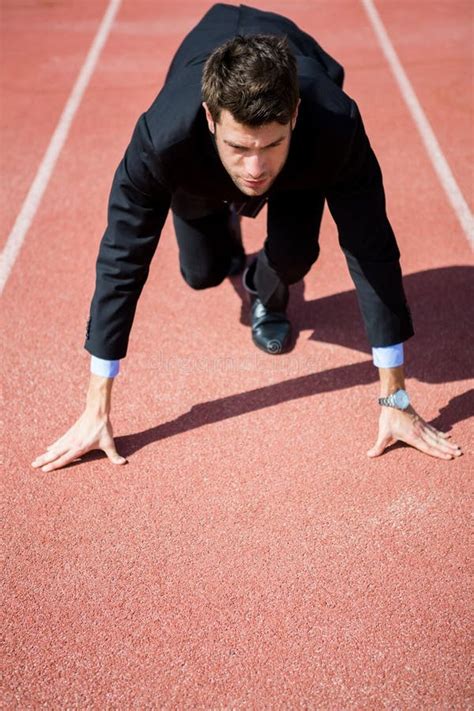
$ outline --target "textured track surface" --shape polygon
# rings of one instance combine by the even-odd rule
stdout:
[[[467,682],[472,599],[469,552],[473,405],[472,377],[473,267],[468,243],[444,194],[360,3],[355,0],[300,2],[262,0],[257,6],[290,15],[347,67],[347,92],[357,100],[384,173],[390,217],[398,238],[417,335],[406,347],[409,388],[418,411],[463,444],[466,454],[452,463],[434,460],[403,446],[392,447],[383,457],[370,461],[365,454],[376,438],[378,387],[351,284],[331,219],[323,220],[320,261],[305,281],[292,289],[290,314],[299,336],[293,352],[275,359],[255,350],[250,340],[245,299],[237,279],[205,292],[192,292],[180,278],[171,222],[167,223],[136,317],[129,353],[114,389],[114,424],[119,451],[130,459],[127,467],[113,468],[102,455],[90,455],[75,465],[49,475],[31,469],[30,463],[82,410],[89,361],[82,344],[110,181],[139,114],[151,103],[180,39],[208,6],[205,2],[124,0],[42,202],[4,292],[2,316],[4,401],[3,598],[5,645],[4,703],[6,708],[189,709],[422,709],[471,707]],[[2,172],[1,243],[5,242],[107,5],[103,0],[70,3],[3,0]],[[472,203],[472,77],[469,73],[471,3],[458,1],[392,2],[378,2],[380,13],[466,199]],[[265,221],[244,221],[245,243],[249,254],[261,247]]]

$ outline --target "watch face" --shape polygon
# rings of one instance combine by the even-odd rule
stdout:
[[[405,390],[401,389],[394,394],[394,398],[396,407],[403,410],[407,408],[410,402],[407,394]]]

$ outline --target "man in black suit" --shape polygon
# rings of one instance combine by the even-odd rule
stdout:
[[[140,117],[124,157],[115,174],[109,204],[109,220],[98,254],[96,288],[92,302],[85,347],[92,354],[92,373],[85,412],[68,433],[32,464],[46,471],[62,466],[92,448],[102,448],[115,464],[126,461],[115,451],[110,420],[111,387],[120,359],[125,357],[136,306],[168,212],[171,208],[179,248],[181,274],[193,289],[213,287],[244,268],[245,258],[240,233],[239,215],[255,216],[267,203],[267,237],[262,249],[244,274],[244,284],[250,295],[253,344],[273,356],[287,350],[292,332],[286,313],[290,284],[300,281],[318,258],[318,235],[325,199],[338,227],[339,239],[355,286],[368,337],[381,378],[379,436],[368,456],[376,456],[398,438],[433,456],[449,459],[460,454],[460,449],[416,414],[404,389],[403,342],[413,335],[410,313],[403,290],[398,247],[386,213],[381,171],[366,135],[356,103],[342,91],[343,68],[308,35],[284,17],[245,6],[220,5],[213,6],[182,43],[170,67],[164,87],[148,111]]]

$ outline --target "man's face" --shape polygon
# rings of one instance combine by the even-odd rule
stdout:
[[[290,124],[282,125],[276,122],[257,127],[251,127],[238,123],[229,111],[221,110],[219,121],[215,124],[204,102],[204,105],[209,129],[214,135],[219,156],[224,167],[233,181],[242,193],[249,196],[258,196],[266,192],[282,169],[288,154],[290,143],[291,133],[296,122],[297,110]]]

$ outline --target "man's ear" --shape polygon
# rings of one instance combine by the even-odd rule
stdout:
[[[202,102],[202,105],[205,111],[206,117],[206,118],[208,125],[209,130],[213,135],[215,132],[215,124],[206,102]]]
[[[294,130],[296,123],[298,115],[299,106],[301,102],[301,99],[298,99],[297,107],[296,107],[295,111],[291,120],[291,124],[292,130]]]

